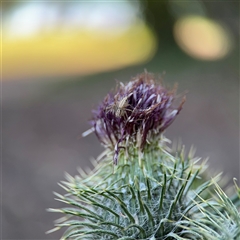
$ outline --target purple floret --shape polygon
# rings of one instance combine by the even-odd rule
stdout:
[[[91,121],[94,131],[101,142],[105,147],[114,151],[114,164],[117,164],[118,160],[118,156],[121,148],[127,149],[130,147],[137,147],[141,152],[148,143],[160,136],[163,131],[171,124],[181,110],[185,100],[185,96],[182,100],[178,107],[173,107],[173,103],[176,97],[176,88],[170,91],[163,87],[162,84],[156,82],[153,74],[145,72],[133,78],[128,84],[119,83],[116,93],[109,93],[95,111],[93,111],[93,120]]]

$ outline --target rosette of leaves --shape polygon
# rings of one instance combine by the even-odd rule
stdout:
[[[174,108],[174,103],[176,99],[176,88],[168,91],[161,83],[157,83],[154,76],[145,71],[126,84],[119,83],[116,91],[108,94],[99,106],[97,110],[93,111],[92,128],[83,135],[94,131],[105,149],[105,150],[94,163],[94,170],[87,174],[81,169],[79,176],[72,177],[67,174],[67,180],[60,183],[66,192],[65,196],[55,193],[58,200],[70,206],[59,209],[49,209],[50,211],[63,213],[65,217],[56,221],[54,230],[67,227],[61,239],[90,239],[97,240],[110,239],[129,240],[138,239],[161,240],[170,239],[239,239],[240,230],[240,218],[238,209],[240,204],[239,190],[236,186],[237,194],[230,199],[217,184],[219,175],[210,180],[205,180],[200,177],[206,168],[205,162],[199,163],[199,159],[194,157],[192,149],[186,158],[183,146],[175,151],[167,146],[168,141],[163,135],[163,131],[170,125],[182,108],[185,98]]]

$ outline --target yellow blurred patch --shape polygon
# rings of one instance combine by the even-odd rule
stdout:
[[[2,52],[3,80],[10,79],[19,79],[75,75],[83,75],[120,68],[127,66],[141,63],[150,59],[155,53],[157,44],[156,39],[153,33],[147,25],[140,21],[133,25],[126,31],[116,35],[112,34],[108,36],[101,32],[85,30],[64,32],[58,31],[36,35],[26,38],[12,39],[5,37],[3,31]]]

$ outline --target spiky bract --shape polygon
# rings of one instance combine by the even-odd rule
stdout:
[[[174,239],[219,239],[223,240],[232,239],[238,239],[230,236],[239,236],[240,219],[239,214],[236,208],[229,198],[225,195],[221,196],[223,192],[218,186],[216,191],[221,195],[218,199],[205,200],[203,192],[207,189],[210,189],[212,184],[217,181],[217,177],[200,185],[193,184],[200,178],[200,174],[205,168],[205,164],[196,165],[197,160],[190,156],[184,159],[184,153],[182,152],[174,156],[169,153],[163,148],[159,147],[158,151],[156,150],[148,154],[144,165],[139,166],[138,153],[130,158],[127,163],[123,158],[119,163],[114,172],[112,172],[112,163],[110,158],[98,163],[94,173],[89,175],[87,178],[78,176],[74,178],[68,175],[68,181],[61,184],[68,193],[65,197],[57,194],[59,200],[75,207],[73,208],[63,208],[55,211],[62,212],[75,220],[65,220],[55,225],[58,227],[68,227],[67,231],[63,234],[63,239],[90,239],[94,240],[113,239],[152,239],[160,240],[165,239],[169,240]],[[221,230],[223,226],[226,231]]]

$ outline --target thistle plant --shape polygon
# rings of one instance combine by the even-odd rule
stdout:
[[[67,228],[61,239],[71,239],[78,240],[82,239],[103,240],[107,239],[130,240],[138,239],[159,240],[186,239],[240,240],[240,190],[235,182],[235,193],[229,198],[220,187],[218,183],[220,174],[210,179],[205,179],[206,163],[195,157],[192,148],[187,155],[182,145],[175,149],[169,147],[169,140],[164,137],[164,131],[174,120],[181,110],[185,101],[185,97],[179,98],[176,94],[176,86],[171,91],[164,87],[162,83],[157,81],[154,75],[145,71],[125,84],[119,83],[115,91],[109,93],[93,113],[91,124],[92,128],[83,134],[85,136],[90,133],[94,132],[105,149],[103,153],[93,162],[94,169],[89,173],[80,170],[79,175],[74,177],[66,174],[66,181],[61,182],[60,186],[66,191],[66,195],[55,194],[58,200],[70,206],[59,209],[49,209],[49,211],[62,213],[64,217],[56,221],[53,231],[63,228]]]

